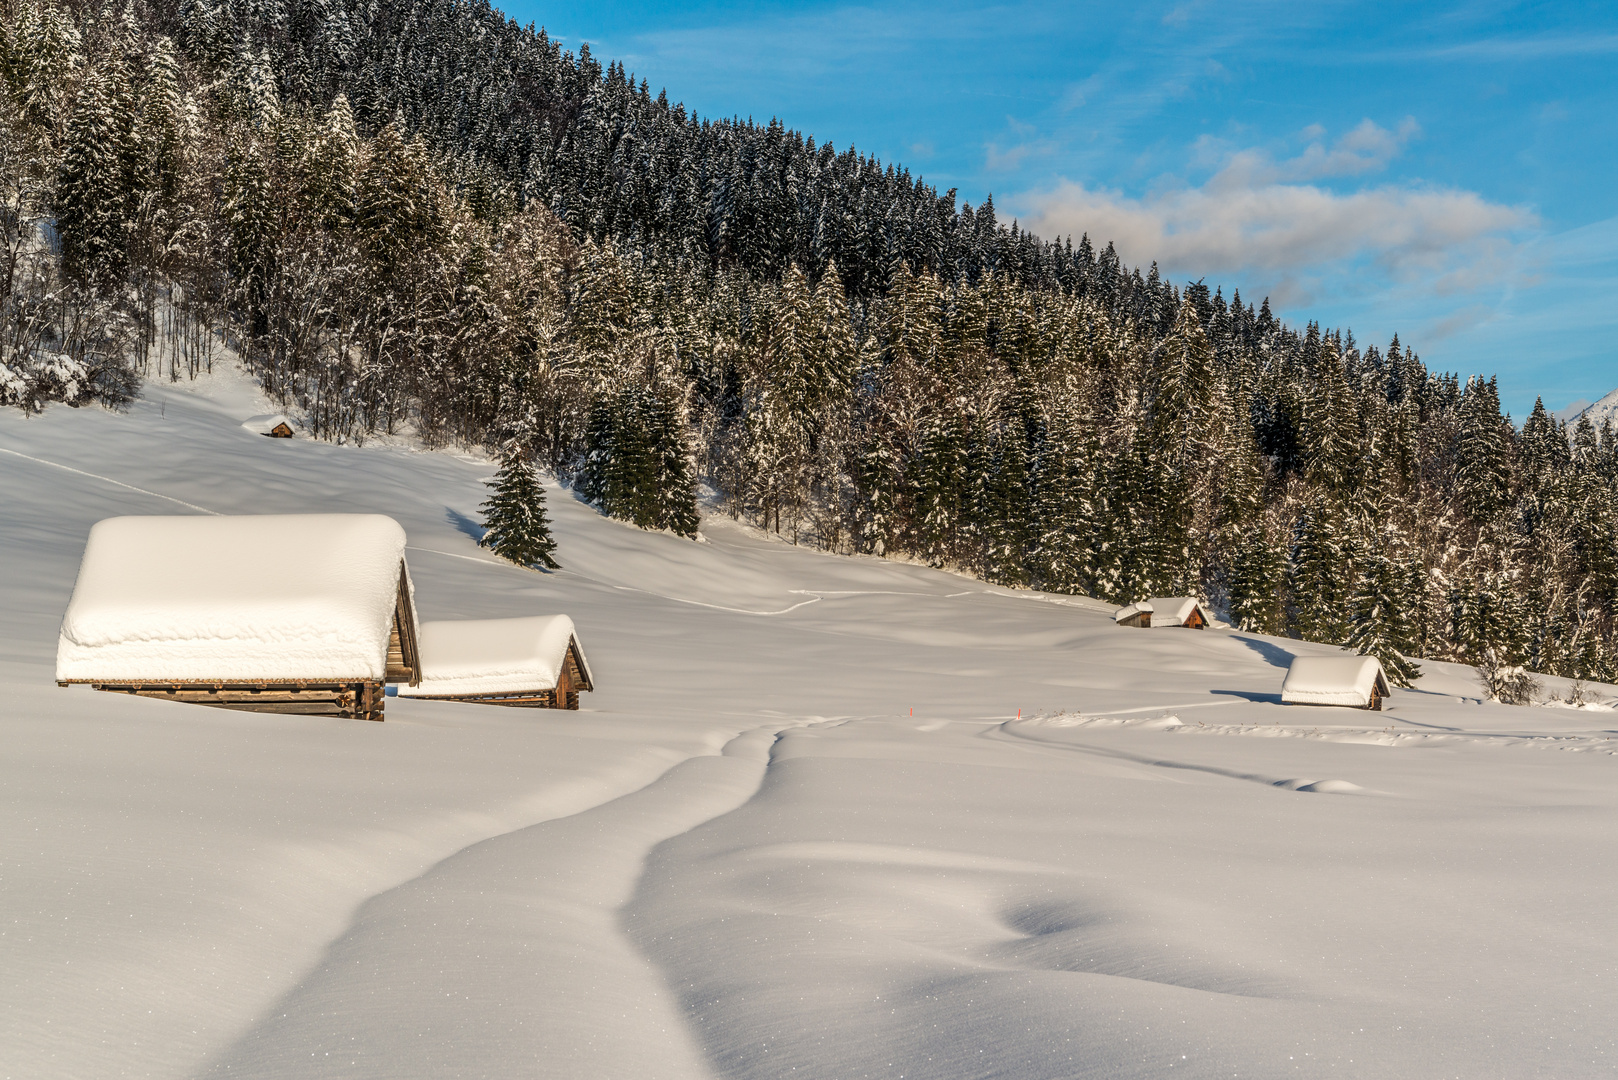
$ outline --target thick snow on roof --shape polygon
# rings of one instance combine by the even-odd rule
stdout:
[[[57,678],[61,680],[196,680],[383,679],[405,544],[405,530],[391,518],[379,515],[312,515],[117,517],[93,525],[58,643]]]
[[[251,417],[240,425],[245,429],[260,434],[267,434],[271,432],[279,425],[285,423],[289,428],[296,429],[289,419],[285,414],[278,413],[274,414],[267,414]]]
[[[555,688],[566,657],[569,642],[575,640],[574,624],[566,614],[490,620],[438,621],[423,623],[420,632],[423,677],[419,686],[398,688],[400,696],[515,693]]]
[[[1148,603],[1153,611],[1152,628],[1183,625],[1201,605],[1201,601],[1194,597],[1151,597]],[[1203,612],[1203,620],[1211,622],[1211,618],[1204,607]]]
[[[1384,695],[1389,691],[1379,660],[1370,656],[1299,656],[1293,660],[1283,684],[1282,703],[1357,706],[1369,705],[1373,689],[1379,688]]]
[[[1153,613],[1155,609],[1150,602],[1140,601],[1118,609],[1114,615],[1115,622],[1122,622],[1141,613]]]

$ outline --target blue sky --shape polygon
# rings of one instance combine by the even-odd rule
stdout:
[[[1352,328],[1360,342],[1385,344],[1395,331],[1435,369],[1500,375],[1503,402],[1520,420],[1539,394],[1553,410],[1618,388],[1618,4],[1166,3],[972,6],[943,2],[893,5],[700,3],[680,7],[573,1],[506,6],[512,17],[541,24],[573,50],[582,40],[705,116],[775,117],[841,149],[851,144],[975,202],[992,192],[1003,221],[1015,216],[1041,235],[1113,239],[1129,263],[1157,262],[1177,281],[1200,278],[1255,301],[1267,294],[1285,318]]]

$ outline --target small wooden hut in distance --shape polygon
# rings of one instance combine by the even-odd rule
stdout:
[[[1129,627],[1148,628],[1152,626],[1152,620],[1154,609],[1151,603],[1146,601],[1138,601],[1117,610],[1114,617],[1117,625]]]
[[[565,614],[492,620],[430,621],[421,627],[423,677],[418,685],[400,688],[399,696],[507,706],[577,710],[580,691],[594,691],[593,676],[578,641],[573,621]]]
[[[379,515],[336,514],[190,517],[119,517],[93,526],[58,641],[58,684],[88,683],[95,689],[237,709],[382,719],[385,682],[419,682],[418,628],[409,573],[404,561],[405,532],[393,519]]]
[[[1179,626],[1196,629],[1206,629],[1213,621],[1202,601],[1194,597],[1151,597],[1148,603],[1152,610],[1150,625],[1154,628]]]
[[[1282,687],[1282,703],[1290,705],[1318,705],[1350,707],[1379,711],[1390,689],[1380,662],[1373,656],[1346,656],[1298,656],[1292,662]]]
[[[243,422],[242,427],[255,433],[274,438],[293,438],[294,431],[288,418],[283,414],[271,414],[252,418]]]

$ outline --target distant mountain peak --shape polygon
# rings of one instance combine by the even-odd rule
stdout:
[[[1579,402],[1563,411],[1565,418],[1570,425],[1575,424],[1582,417],[1587,416],[1593,425],[1600,427],[1604,420],[1611,418],[1618,425],[1618,389],[1614,389],[1592,404]]]

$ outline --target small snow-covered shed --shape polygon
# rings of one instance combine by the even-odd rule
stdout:
[[[400,687],[399,696],[538,708],[577,709],[579,691],[594,691],[593,679],[570,617],[563,615],[486,620],[439,621],[423,623],[421,630],[423,676],[418,686]]]
[[[239,709],[382,719],[385,682],[419,682],[418,628],[411,583],[404,559],[405,532],[393,518],[368,514],[123,517],[102,520],[92,528],[58,642],[58,684],[89,683],[96,689]]]
[[[1207,628],[1211,624],[1212,619],[1202,601],[1194,597],[1152,597],[1148,602],[1153,612],[1150,624],[1153,628],[1182,626],[1197,629]]]
[[[1283,684],[1282,704],[1344,706],[1378,711],[1391,690],[1380,662],[1373,656],[1346,656],[1299,656],[1293,660]]]
[[[1138,601],[1118,609],[1115,613],[1115,623],[1121,626],[1147,628],[1151,627],[1154,610],[1153,605],[1146,601]]]
[[[242,423],[242,427],[255,433],[275,438],[293,438],[294,431],[288,418],[283,414],[269,414],[250,418]]]

